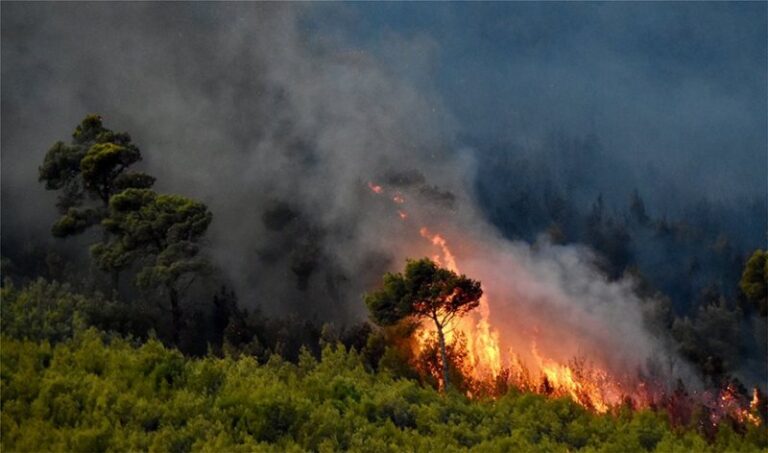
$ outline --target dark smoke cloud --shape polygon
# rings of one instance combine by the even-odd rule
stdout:
[[[384,262],[393,246],[382,239],[381,212],[366,207],[365,183],[393,169],[422,168],[433,184],[450,187],[461,167],[451,163],[451,117],[435,112],[440,100],[405,83],[373,57],[328,38],[308,36],[301,28],[301,12],[296,7],[271,5],[8,4],[3,14],[3,188],[4,240],[20,234],[44,237],[53,218],[52,198],[36,182],[36,170],[47,148],[57,139],[66,138],[84,113],[99,112],[111,128],[129,131],[144,151],[146,169],[158,177],[158,189],[196,196],[209,204],[216,218],[210,236],[213,253],[246,304],[324,318],[361,317],[359,273],[369,270],[368,261]],[[265,208],[288,213],[283,225],[271,226]]]
[[[608,152],[625,165],[646,168],[649,160],[670,172],[660,176],[666,181],[710,172],[725,148],[739,150],[724,173],[712,172],[717,194],[754,193],[755,173],[751,164],[764,158],[753,147],[765,134],[754,130],[754,106],[745,109],[741,88],[731,95],[721,85],[683,75],[669,86],[636,51],[641,42],[628,49],[606,47],[619,26],[608,26],[608,37],[591,34],[588,27],[566,23],[567,10],[550,17],[551,5],[501,16],[511,23],[495,21],[479,39],[492,40],[512,29],[506,52],[517,55],[498,70],[496,46],[475,54],[444,35],[384,29],[376,46],[353,23],[368,24],[359,7],[258,4],[80,4],[4,3],[2,19],[2,206],[4,250],[19,242],[48,240],[54,197],[35,182],[37,167],[51,143],[66,137],[86,113],[99,112],[111,128],[129,131],[144,152],[146,169],[158,177],[158,190],[187,194],[205,201],[215,214],[209,237],[211,253],[247,307],[257,305],[273,313],[297,313],[310,319],[348,321],[365,317],[360,295],[386,270],[401,267],[404,257],[434,252],[426,245],[414,248],[414,226],[423,221],[459,236],[467,230],[476,252],[457,250],[470,261],[465,271],[480,279],[499,280],[499,319],[551,319],[565,335],[581,334],[584,349],[614,341],[624,348],[606,352],[605,362],[617,366],[641,365],[648,356],[667,355],[666,346],[642,329],[639,303],[628,281],[608,282],[592,267],[590,253],[579,247],[546,247],[539,249],[502,239],[475,205],[472,186],[484,155],[459,144],[512,143],[524,153],[538,154],[552,128],[582,136],[585,129],[604,138]],[[366,186],[369,180],[403,192],[408,201],[409,221],[400,222],[389,199],[373,196]],[[593,7],[572,16],[586,20],[593,12],[604,25],[630,13]],[[437,15],[452,31],[467,5]],[[593,177],[612,183],[611,168],[598,167]],[[683,169],[694,148],[704,153],[693,168]],[[579,62],[594,54],[601,58],[598,67],[582,67]],[[717,125],[725,131],[718,139],[699,134]],[[653,35],[660,24],[640,21]],[[557,31],[584,39],[574,42],[559,35]],[[705,112],[689,123],[687,112]],[[706,181],[693,178],[694,188],[704,187]],[[671,64],[668,71],[679,71],[685,65]],[[350,33],[331,26],[350,25]],[[664,17],[666,7],[651,17]],[[634,351],[620,358],[621,349]]]

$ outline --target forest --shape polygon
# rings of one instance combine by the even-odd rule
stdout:
[[[766,195],[768,96],[768,4],[759,2],[5,2],[0,2],[0,150],[0,449],[10,452],[69,451],[281,451],[768,452],[768,209]]]
[[[704,257],[698,272],[729,276],[732,285],[719,280],[664,288],[667,281],[644,276],[639,291],[650,293],[665,288],[672,296],[656,299],[645,315],[649,327],[669,339],[728,405],[711,406],[679,382],[648,405],[629,397],[601,411],[592,401],[561,394],[546,377],[534,387],[522,386],[503,373],[484,383],[462,365],[467,356],[465,339],[457,335],[447,341],[443,332],[455,320],[476,309],[483,294],[482,283],[439,266],[429,258],[408,262],[403,273],[387,273],[380,287],[358,302],[370,309],[370,320],[338,327],[295,318],[271,317],[243,307],[206,253],[204,236],[215,216],[199,200],[154,192],[155,178],[132,168],[143,156],[129,134],[109,130],[98,115],[89,115],[75,128],[71,140],[55,142],[39,166],[39,181],[58,194],[59,219],[50,227],[53,237],[87,236],[89,265],[83,266],[53,250],[31,250],[25,255],[3,256],[2,319],[2,446],[9,451],[341,451],[463,450],[500,451],[765,451],[768,401],[760,388],[749,389],[735,374],[761,347],[757,326],[751,336],[739,333],[744,325],[766,323],[767,254],[761,250],[744,256],[714,227],[650,218],[637,192],[632,195],[626,212],[617,218],[605,213],[599,198],[583,220],[555,199],[548,232],[552,241],[586,240],[601,254],[600,267],[606,275],[643,274],[644,264],[629,249],[635,235],[676,248],[675,257],[694,249]],[[420,324],[435,321],[437,338],[414,347]],[[696,308],[672,306],[676,294],[699,291]],[[290,214],[271,207],[262,218],[265,223],[281,223]],[[190,296],[192,290],[213,296],[207,301]],[[510,235],[522,226],[507,226]],[[297,278],[305,270],[293,268]]]

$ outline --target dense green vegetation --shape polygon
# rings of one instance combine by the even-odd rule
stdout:
[[[440,268],[427,259],[408,262],[403,274],[386,274],[383,287],[365,297],[374,325],[365,322],[340,328],[302,318],[273,319],[243,308],[206,253],[205,234],[214,217],[203,203],[186,197],[153,192],[154,177],[127,169],[142,159],[129,135],[104,128],[98,116],[87,116],[76,129],[69,145],[58,141],[46,154],[38,178],[58,193],[59,219],[52,227],[53,236],[77,241],[81,254],[69,259],[49,248],[2,259],[2,348],[0,364],[2,448],[8,451],[263,451],[420,451],[433,449],[491,451],[765,451],[768,447],[766,398],[749,414],[761,420],[760,426],[727,416],[715,424],[704,406],[686,403],[684,417],[662,404],[652,410],[635,410],[630,402],[600,416],[567,399],[553,399],[508,388],[474,392],[475,400],[465,395],[474,388],[461,374],[461,341],[445,344],[442,329],[450,320],[475,308],[482,293],[481,283]],[[731,375],[739,358],[754,359],[758,328],[736,335],[748,322],[765,323],[767,254],[759,249],[749,260],[738,261],[739,292],[734,300],[714,289],[692,316],[672,314],[667,298],[648,308],[648,326],[677,344],[679,351],[702,371],[714,388],[728,384],[744,399],[749,391]],[[309,274],[318,261],[312,234],[307,233],[295,266],[296,277]],[[415,357],[410,344],[416,322],[434,322],[438,336]],[[299,215],[282,207],[263,219],[267,227],[280,229],[284,221]],[[634,219],[645,229],[651,222],[638,197],[633,204]],[[600,203],[589,218],[595,233],[607,225]],[[596,246],[611,267],[620,261],[622,250]],[[596,234],[610,244],[625,245],[622,234]],[[607,274],[633,272],[628,261]],[[659,295],[648,281],[640,290]]]
[[[541,396],[511,392],[494,401],[472,401],[457,393],[440,394],[411,380],[394,378],[390,372],[367,372],[357,351],[326,345],[319,361],[305,351],[294,365],[274,355],[264,365],[249,356],[191,359],[153,339],[138,347],[127,341],[90,330],[78,332],[72,340],[56,344],[3,338],[2,355],[2,441],[5,451],[115,451],[138,450],[169,451],[399,451],[460,450],[469,448],[478,451],[687,451],[760,451],[768,446],[763,429],[750,427],[743,437],[724,425],[711,444],[693,430],[671,431],[662,413],[622,411],[617,415],[594,415],[569,400],[551,400]]]
[[[605,415],[596,415],[568,399],[557,399],[511,390],[499,398],[472,400],[456,391],[440,392],[400,373],[383,358],[377,371],[372,370],[370,345],[358,349],[326,340],[319,355],[304,348],[293,362],[275,354],[254,354],[245,346],[228,345],[223,352],[192,359],[154,339],[127,338],[88,326],[114,330],[116,319],[127,319],[117,304],[75,294],[66,286],[40,280],[22,289],[6,283],[3,292],[1,375],[2,385],[2,445],[5,451],[112,451],[141,450],[164,451],[424,451],[433,449],[489,451],[589,451],[620,452],[643,451],[765,451],[768,447],[768,433],[763,426],[722,423],[716,432],[699,432],[706,423],[706,414],[693,415],[689,426],[672,427],[663,411],[636,411],[627,406]]]

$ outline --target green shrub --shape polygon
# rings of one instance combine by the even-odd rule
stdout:
[[[366,372],[363,356],[340,347],[326,346],[319,361],[304,353],[296,366],[275,356],[262,366],[251,357],[191,359],[153,339],[139,347],[89,328],[52,347],[47,341],[20,340],[3,335],[1,355],[2,384],[0,428],[3,449],[7,451],[273,451],[418,451],[539,452],[562,451],[608,452],[683,451],[766,451],[766,428],[750,426],[744,436],[724,426],[711,444],[694,431],[672,431],[662,413],[625,411],[621,417],[594,414],[567,399],[554,400],[538,395],[512,392],[496,400],[470,400],[457,393],[440,394],[409,379],[394,379],[388,372]]]

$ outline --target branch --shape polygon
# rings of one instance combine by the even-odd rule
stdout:
[[[446,325],[456,317],[456,312],[449,312],[443,317],[442,322],[443,323],[441,324]]]
[[[193,284],[196,279],[196,276],[193,276],[184,288],[179,292],[186,292],[187,289]]]
[[[435,323],[437,328],[440,330],[441,330],[443,326],[438,319],[436,311],[433,311],[431,315],[431,317]]]

